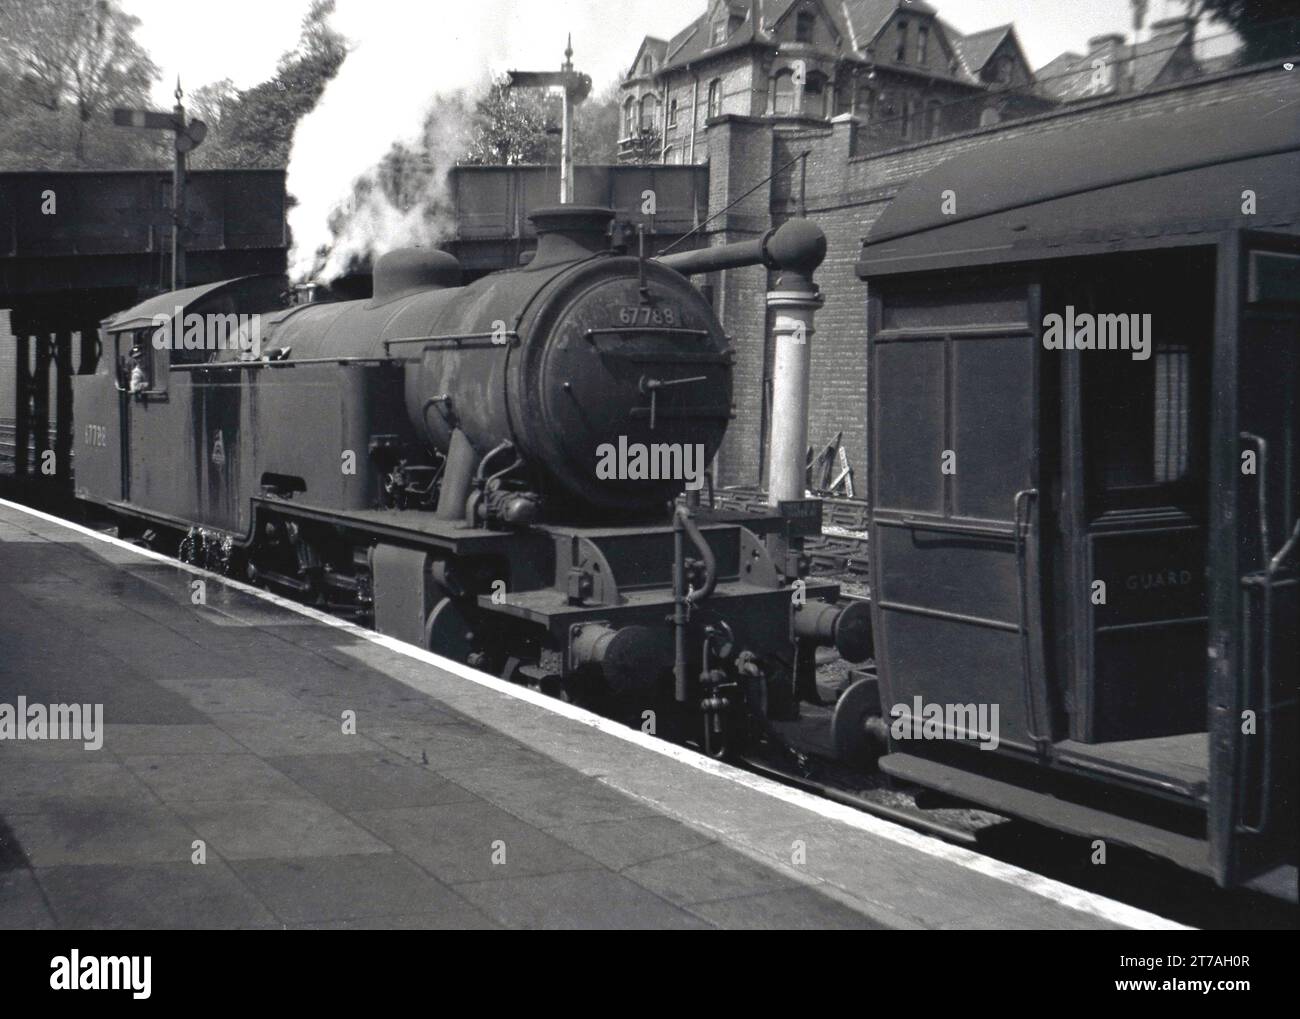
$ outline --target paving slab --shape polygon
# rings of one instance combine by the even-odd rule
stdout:
[[[315,795],[331,806],[347,813],[414,806],[424,806],[473,801],[479,799],[469,789],[436,773],[429,768],[390,751],[380,751],[371,753],[307,755],[295,755],[268,759],[266,764],[294,781],[300,789]]]
[[[135,866],[112,865],[64,866],[38,869],[35,874],[61,927],[75,929],[174,929],[263,927],[275,923],[276,918],[223,861],[211,859],[200,865],[189,861]]]
[[[232,862],[232,870],[286,923],[292,925],[355,921],[392,915],[416,915],[437,920],[437,927],[450,928],[489,926],[487,918],[461,895],[441,883],[403,855],[391,853],[291,859],[257,859]]]
[[[713,925],[682,911],[625,877],[603,870],[503,879],[459,886],[460,893],[507,927],[529,929],[704,929]]]
[[[198,753],[187,754],[133,755],[123,757],[124,767],[164,803],[181,804],[211,801],[239,802],[244,801],[279,801],[304,796],[304,790],[282,771],[255,755],[247,753]]]
[[[173,809],[207,844],[208,850],[228,860],[274,857],[289,858],[387,852],[389,847],[347,817],[315,798],[267,801],[206,801],[173,804]]]

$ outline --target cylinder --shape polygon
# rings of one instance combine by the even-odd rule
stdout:
[[[803,499],[805,494],[809,388],[810,342],[814,332],[814,314],[823,302],[814,289],[770,291],[766,302],[772,313],[774,340],[773,400],[770,439],[768,445],[768,503],[774,507],[782,501]]]

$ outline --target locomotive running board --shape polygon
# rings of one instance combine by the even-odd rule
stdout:
[[[1186,869],[1210,875],[1208,842],[1129,818],[1062,799],[1017,785],[973,773],[909,754],[892,753],[879,759],[879,767],[885,773],[991,809],[1003,814],[1038,823],[1086,838],[1100,839],[1136,848],[1171,861]]]

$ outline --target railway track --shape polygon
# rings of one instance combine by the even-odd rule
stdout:
[[[12,420],[0,420],[0,464],[11,464],[15,461],[17,448],[16,435],[16,423]],[[34,463],[37,455],[37,445],[34,436],[28,439],[28,463]],[[54,432],[51,428],[48,441],[52,448],[54,440]]]

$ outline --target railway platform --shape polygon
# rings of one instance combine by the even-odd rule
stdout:
[[[222,580],[104,535],[0,500],[0,706],[102,706],[102,728],[83,739],[0,738],[0,928],[861,928],[1074,928],[1171,926],[1159,918],[777,784],[246,586]]]

